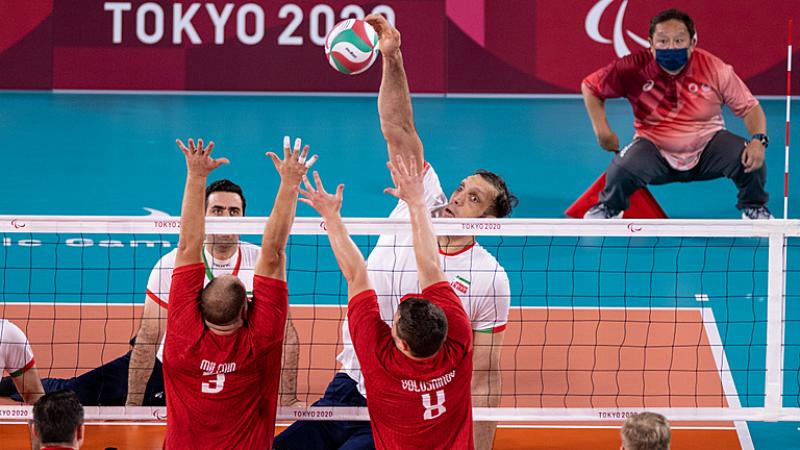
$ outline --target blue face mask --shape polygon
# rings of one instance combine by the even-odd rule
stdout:
[[[655,58],[657,63],[663,68],[669,71],[676,71],[686,65],[688,58],[688,48],[682,48],[680,49],[656,49],[656,54]]]

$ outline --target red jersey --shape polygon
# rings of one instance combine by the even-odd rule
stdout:
[[[255,275],[253,299],[249,306],[246,324],[231,336],[218,336],[205,327],[198,304],[205,277],[204,265],[200,263],[175,268],[173,271],[163,365],[167,410],[166,449],[272,449],[281,363],[282,344],[288,306],[287,282]]]
[[[460,300],[448,282],[443,281],[425,288],[420,297],[436,304],[444,311],[448,321],[448,335],[440,351],[428,360],[411,360],[396,347],[391,334],[391,328],[381,319],[376,292],[370,289],[355,296],[348,303],[348,319],[350,332],[369,395],[368,406],[376,449],[473,449],[471,385],[473,363],[472,332],[470,323]]]
[[[751,111],[758,103],[744,83],[734,72],[732,67],[710,53],[695,47],[686,66],[676,75],[669,74],[658,65],[649,50],[643,50],[617,60],[586,77],[582,82],[600,99],[624,97],[632,104],[635,122],[636,135],[652,141],[672,167],[678,170],[689,170],[699,162],[700,155],[714,134],[725,127],[721,109],[723,104],[727,105],[735,115],[742,117]]]

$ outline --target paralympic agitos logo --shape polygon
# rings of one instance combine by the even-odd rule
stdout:
[[[649,41],[624,28],[623,22],[628,3],[628,0],[623,0],[617,12],[615,17],[612,38],[610,39],[602,35],[600,31],[600,22],[607,9],[616,0],[599,0],[591,9],[587,15],[585,21],[585,30],[588,36],[596,42],[604,44],[612,44],[617,57],[623,57],[631,53],[631,52],[626,42],[625,35],[637,44],[645,48],[649,48]]]

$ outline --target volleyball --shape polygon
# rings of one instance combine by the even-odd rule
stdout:
[[[330,65],[339,72],[350,75],[354,75],[364,72],[375,62],[378,52],[378,35],[372,26],[363,20],[355,19],[347,19],[336,24],[327,35],[325,42],[325,52]]]

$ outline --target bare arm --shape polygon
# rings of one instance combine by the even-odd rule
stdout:
[[[200,138],[196,148],[193,139],[188,140],[189,145],[188,149],[180,140],[176,141],[186,159],[187,169],[186,181],[181,210],[181,223],[178,246],[175,264],[175,268],[201,262],[201,254],[205,236],[205,210],[204,212],[206,180],[209,173],[221,165],[230,162],[225,158],[213,160],[210,156],[215,144],[211,142],[203,148],[203,142]]]
[[[390,161],[395,161],[398,155],[408,160],[412,155],[419,165],[418,170],[422,169],[424,158],[423,146],[415,128],[410,92],[404,67],[400,46],[401,40],[399,32],[380,14],[371,14],[364,19],[374,27],[379,36],[379,46],[381,51],[383,64],[382,79],[378,97],[378,108],[382,133],[386,141]]]
[[[317,157],[312,157],[307,163],[306,158],[309,148],[306,144],[301,153],[301,141],[298,137],[295,141],[294,150],[290,150],[290,137],[284,136],[284,161],[280,160],[275,153],[270,152],[266,153],[272,160],[281,178],[281,182],[268,220],[265,226],[259,257],[256,263],[255,274],[286,281],[286,265],[285,249],[295,216],[299,184],[309,167]]]
[[[166,329],[167,317],[166,311],[150,298],[146,298],[140,327],[136,335],[136,340],[131,355],[128,373],[128,385],[126,406],[142,406],[146,387],[153,370],[158,346]]]
[[[765,158],[765,148],[759,140],[754,139],[749,142],[742,154],[741,160],[747,174],[759,169],[763,166]],[[751,135],[759,133],[766,133],[766,117],[764,112],[760,105],[757,105],[743,117],[745,126]]]
[[[596,136],[601,147],[606,150],[615,152],[619,150],[619,140],[617,136],[611,129],[608,123],[605,108],[604,101],[596,96],[586,84],[582,84],[581,89],[586,109],[592,123],[593,129]]]
[[[36,367],[35,365],[22,374],[12,378],[15,386],[26,404],[33,404],[44,395],[44,390]]]
[[[420,288],[424,289],[438,282],[447,280],[440,266],[438,247],[429,210],[427,208],[424,201],[423,174],[413,155],[407,163],[398,155],[394,164],[390,163],[387,164],[396,188],[389,188],[384,191],[406,202],[409,208],[413,242],[419,280]]]
[[[282,366],[279,391],[280,395],[280,402],[281,406],[291,406],[299,403],[297,396],[297,374],[299,362],[299,340],[297,331],[291,319],[291,315],[288,315],[285,329],[283,345],[282,360]]]
[[[500,403],[501,386],[500,356],[505,332],[489,333],[473,332],[473,373],[471,389],[472,395],[472,402],[474,407],[498,407]],[[473,427],[475,446],[476,450],[487,450],[492,448],[497,422],[484,422],[474,421]]]
[[[750,134],[766,133],[766,117],[761,105],[756,105],[743,117],[744,125]]]
[[[338,185],[334,196],[326,192],[319,174],[315,170],[313,174],[316,186],[312,186],[308,179],[304,178],[305,189],[300,189],[303,197],[299,200],[315,208],[324,219],[331,246],[338,264],[348,284],[348,299],[362,292],[372,288],[367,272],[366,263],[362,254],[351,238],[341,218],[340,211],[342,203],[344,184]]]

